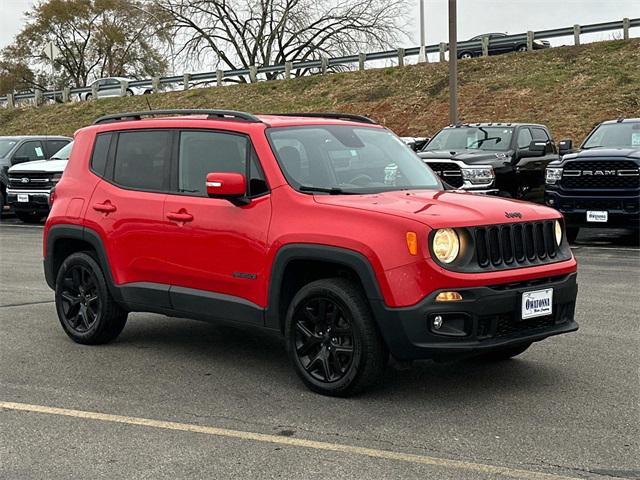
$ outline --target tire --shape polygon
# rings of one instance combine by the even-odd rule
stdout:
[[[480,355],[474,358],[482,361],[489,362],[496,362],[505,361],[510,359],[521,354],[528,349],[531,345],[531,343],[526,343],[491,351]]]
[[[90,101],[92,99],[92,95],[91,93],[87,93],[85,96],[85,101]]]
[[[293,298],[286,315],[285,334],[288,355],[298,376],[309,389],[320,394],[339,397],[351,396],[371,387],[380,380],[388,361],[389,355],[361,289],[351,281],[339,277],[314,281],[301,288]]]
[[[39,223],[43,219],[45,215],[39,212],[21,211],[15,211],[16,217],[24,223],[30,223],[28,224]]]
[[[107,343],[115,339],[122,331],[126,323],[128,314],[113,299],[108,289],[103,272],[94,258],[86,252],[72,254],[64,260],[57,274],[55,292],[55,300],[58,317],[64,330],[71,339],[79,344],[94,345]]]
[[[4,217],[3,216],[5,203],[5,196],[4,192],[0,191],[0,218]]]
[[[126,91],[126,96],[129,97],[134,96],[134,94],[132,90],[128,89]]]
[[[569,243],[574,244],[579,234],[580,228],[578,227],[567,227],[566,230],[567,239]]]
[[[468,51],[464,51],[459,54],[459,59],[469,59],[474,57],[473,53]]]
[[[520,52],[526,52],[528,50],[527,45],[526,45],[523,44],[516,47],[515,51]]]

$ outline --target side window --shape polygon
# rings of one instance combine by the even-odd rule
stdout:
[[[171,136],[167,131],[155,130],[153,131],[123,132],[119,134],[116,151],[113,182],[121,186],[141,190],[161,191],[167,188],[170,168],[171,148]]]
[[[14,153],[13,158],[14,163],[26,162],[27,161],[42,160],[46,158],[45,152],[42,143],[39,141],[29,141],[20,146]]]
[[[531,129],[533,140],[540,141],[549,141],[550,139],[547,133],[544,129],[535,127]]]
[[[99,176],[104,178],[105,174],[109,149],[112,137],[111,132],[106,134],[101,134],[97,135],[91,160],[91,170]]]
[[[44,143],[46,143],[47,151],[47,157],[49,158],[53,156],[55,154],[61,149],[69,143],[69,141],[65,140],[48,140]]]
[[[529,128],[520,128],[517,139],[517,145],[519,149],[523,149],[528,148],[532,140],[532,136]]]
[[[246,173],[247,148],[251,148],[248,138],[243,136],[217,132],[193,131],[183,131],[180,135],[178,170],[178,191],[206,197],[206,175],[213,172],[226,173]],[[263,194],[268,190],[263,174],[259,167],[257,158],[252,148],[251,157],[250,176],[248,183],[251,196]]]

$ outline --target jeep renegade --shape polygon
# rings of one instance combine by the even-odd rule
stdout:
[[[171,110],[110,115],[77,132],[67,169],[51,196],[52,208],[44,230],[44,267],[47,283],[54,290],[58,317],[65,332],[79,344],[100,344],[115,339],[123,329],[129,312],[150,312],[209,321],[226,321],[282,332],[294,370],[312,391],[344,397],[366,389],[379,379],[391,354],[398,360],[451,359],[473,356],[503,360],[524,352],[534,341],[575,330],[576,264],[565,237],[561,214],[548,207],[487,196],[446,191],[437,176],[396,135],[365,117],[337,114],[260,115],[218,110]]]

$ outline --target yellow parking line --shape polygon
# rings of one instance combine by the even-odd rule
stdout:
[[[343,453],[387,460],[391,460],[474,472],[494,476],[499,475],[526,480],[576,480],[576,477],[569,477],[533,471],[428,456],[318,441],[309,440],[221,428],[110,414],[19,403],[0,401],[0,409],[55,415],[92,420],[178,431],[197,433],[222,437],[244,440]]]

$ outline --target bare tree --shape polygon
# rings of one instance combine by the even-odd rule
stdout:
[[[176,55],[194,63],[200,63],[214,57],[214,65],[229,69],[245,69],[251,66],[282,64],[287,61],[317,60],[322,56],[338,56],[376,48],[385,48],[404,37],[400,23],[405,16],[406,0],[149,0],[171,18],[177,44]],[[307,69],[299,69],[293,74],[302,75],[307,73]],[[277,74],[267,74],[267,78],[273,78]]]

